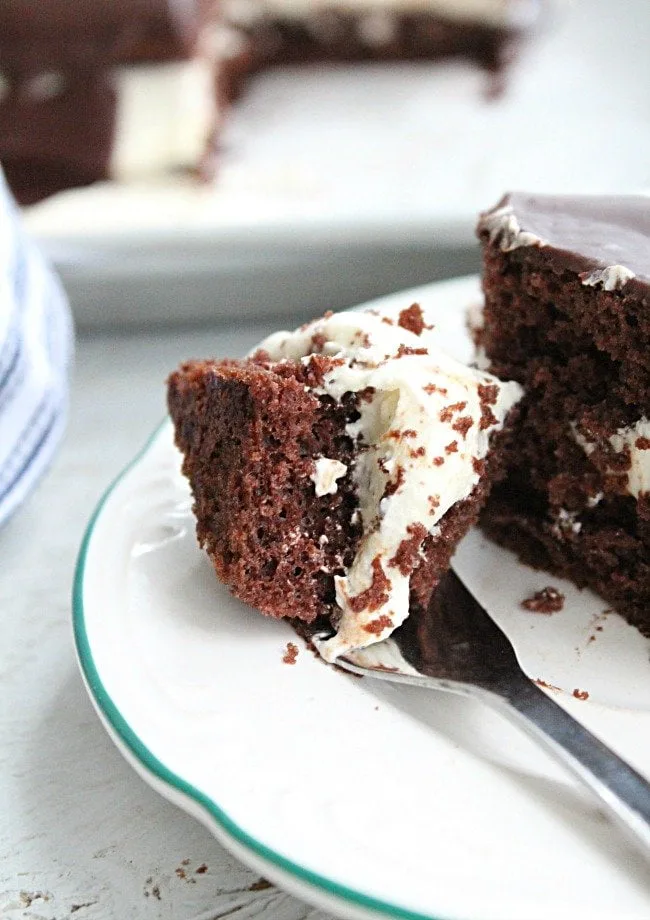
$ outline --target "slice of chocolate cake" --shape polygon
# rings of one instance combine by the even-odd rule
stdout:
[[[186,363],[168,379],[168,404],[193,493],[199,543],[207,550],[219,577],[240,598],[268,615],[308,621],[327,616],[337,632],[321,651],[330,661],[349,649],[367,646],[388,636],[414,609],[423,610],[456,545],[476,518],[500,466],[493,439],[521,394],[520,387],[454,361],[440,351],[436,334],[417,304],[392,317],[373,312],[330,314],[291,333],[282,332],[268,338],[250,358],[242,361],[202,361]]]
[[[492,373],[519,381],[526,389],[513,440],[506,453],[508,476],[494,491],[482,518],[487,532],[536,567],[547,568],[595,590],[632,623],[650,636],[650,198],[563,197],[511,194],[480,218],[478,230],[484,248],[485,325],[476,334]]]
[[[324,62],[431,60],[459,57],[469,60],[493,74],[499,73],[512,57],[517,45],[538,19],[541,0],[223,0],[223,21],[229,40],[222,46],[227,50],[222,83],[224,97],[231,99],[240,91],[243,80],[252,73],[273,65]]]

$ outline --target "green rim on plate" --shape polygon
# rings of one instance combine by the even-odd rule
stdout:
[[[240,827],[208,796],[169,770],[146,746],[126,721],[104,686],[94,661],[86,629],[84,605],[84,576],[88,552],[96,524],[115,489],[127,475],[146,455],[167,424],[163,422],[148,440],[142,449],[113,482],[102,497],[91,517],[83,538],[76,565],[73,588],[73,624],[76,649],[82,671],[96,704],[111,728],[126,748],[143,767],[166,785],[196,802],[224,832],[247,850],[306,884],[351,905],[401,920],[442,920],[431,915],[408,910],[357,891],[312,871],[288,859],[257,840]]]

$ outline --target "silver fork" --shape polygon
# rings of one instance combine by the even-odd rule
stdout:
[[[389,639],[363,650],[351,652],[336,660],[336,665],[357,675],[429,689],[444,690],[481,699],[516,723],[551,753],[588,787],[631,840],[641,848],[646,857],[650,857],[650,783],[542,691],[520,668],[511,642],[451,570],[440,583],[426,617],[417,625],[412,617]],[[331,632],[314,629],[307,633],[317,650],[320,642],[330,637]]]

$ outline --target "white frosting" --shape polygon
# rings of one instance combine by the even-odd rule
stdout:
[[[344,576],[336,578],[336,600],[341,612],[336,635],[318,648],[329,662],[351,649],[368,646],[385,638],[409,615],[409,585],[413,562],[400,571],[398,552],[409,544],[415,558],[427,533],[437,534],[439,521],[451,507],[469,496],[479,481],[480,462],[487,454],[491,432],[501,427],[510,408],[519,400],[523,392],[517,383],[502,383],[487,373],[462,365],[439,350],[436,332],[426,328],[420,336],[398,326],[396,321],[370,312],[344,312],[319,319],[292,333],[277,332],[259,346],[275,360],[290,359],[310,363],[316,335],[323,354],[333,356],[338,361],[315,390],[338,400],[346,393],[374,389],[374,394],[363,394],[358,403],[360,418],[347,426],[347,433],[358,441],[361,448],[352,472],[357,489],[363,532],[355,558]],[[480,386],[494,386],[493,420],[483,429]],[[360,596],[374,584],[381,585],[381,603],[365,603]],[[407,353],[412,348],[426,353]]]
[[[466,318],[468,328],[472,336],[485,328],[485,316],[484,309],[485,305],[483,299],[474,301],[467,309]]]
[[[628,281],[636,277],[634,272],[622,265],[615,264],[602,269],[597,269],[581,278],[583,285],[593,287],[600,286],[606,291],[620,290]]]
[[[479,228],[487,230],[489,235],[489,239],[491,243],[497,242],[503,252],[507,252],[524,246],[546,246],[546,241],[530,232],[522,230],[511,205],[506,205],[482,216],[479,222]]]
[[[560,508],[557,518],[552,528],[553,533],[557,538],[562,539],[569,534],[578,535],[582,528],[582,524],[578,519],[578,512],[570,512],[563,508]]]
[[[643,449],[637,446],[637,440],[646,438],[650,443],[650,422],[647,418],[643,417],[632,426],[619,428],[616,432],[608,438],[608,444],[616,454],[629,454],[630,460],[630,467],[623,475],[627,475],[627,490],[633,497],[638,498],[640,494],[650,491],[650,449]],[[583,449],[590,457],[599,445],[597,441],[589,440],[577,430],[576,425],[571,425],[575,440]],[[599,493],[601,499],[603,493]]]
[[[495,26],[507,26],[525,28],[535,21],[539,12],[539,0],[256,0],[224,0],[223,9],[226,20],[245,26],[250,25],[258,18],[264,16],[280,16],[290,18],[311,18],[327,10],[357,13],[368,11],[374,13],[385,11],[397,13],[432,13],[451,20],[475,22]]]
[[[604,492],[600,491],[594,495],[588,497],[587,502],[587,507],[591,509],[599,505],[604,497]]]
[[[484,328],[485,324],[484,311],[484,301],[477,301],[468,307],[466,315],[467,328],[471,337],[476,342],[477,338]],[[475,345],[474,365],[481,370],[485,371],[489,371],[491,362],[482,343]]]
[[[378,9],[367,12],[359,21],[357,28],[359,37],[364,44],[370,47],[380,47],[388,44],[395,39],[398,29],[398,22],[395,12],[388,9]]]
[[[314,483],[315,487],[315,494],[320,497],[329,494],[333,494],[337,492],[338,486],[336,481],[346,475],[347,469],[347,465],[338,460],[322,457],[315,460],[315,470],[310,477]]]
[[[197,57],[193,60],[172,63],[133,65],[117,68],[114,73],[118,100],[117,120],[111,164],[111,176],[121,180],[130,180],[186,168],[196,168],[204,156],[210,133],[214,128],[217,116],[216,105],[214,65],[209,57]]]

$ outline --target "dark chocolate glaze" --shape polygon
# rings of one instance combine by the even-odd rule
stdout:
[[[512,193],[505,196],[496,208],[509,206],[522,231],[530,232],[545,242],[544,251],[548,262],[560,270],[568,270],[580,273],[622,264],[637,276],[624,287],[647,289],[650,278],[650,197],[638,196],[558,196]]]

